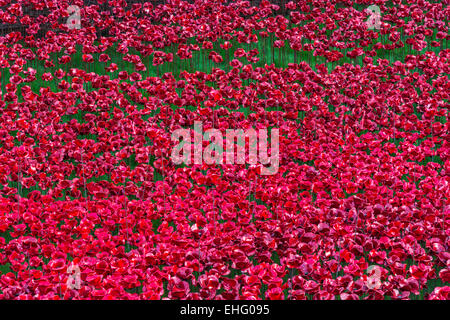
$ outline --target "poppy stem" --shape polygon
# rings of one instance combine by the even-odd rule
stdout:
[[[122,187],[122,192],[124,200],[125,216],[126,237],[125,249],[126,253],[128,248],[129,251],[130,247],[129,245],[128,226],[128,212],[127,203],[128,201],[125,190],[126,181],[126,177],[124,180],[124,183]],[[126,134],[125,133],[123,126],[123,121],[121,124],[122,132],[122,134]]]
[[[22,192],[21,183],[21,167],[20,158],[19,156],[18,167],[18,189],[17,187],[18,193],[18,216],[20,220],[20,213],[21,195],[21,190]]]
[[[61,275],[58,271],[59,290],[59,294],[61,298],[63,298],[62,294],[61,281]]]
[[[81,150],[81,163],[82,167],[81,168],[83,179],[84,192],[85,198],[86,208],[87,212],[89,212],[88,201],[87,193],[86,184],[85,172],[84,171],[85,169],[83,157],[83,150]]]

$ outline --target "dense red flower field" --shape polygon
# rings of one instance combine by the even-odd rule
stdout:
[[[319,0],[281,1],[282,6],[265,1],[167,1],[163,4],[141,1],[0,0],[0,195],[0,299],[450,299],[450,201],[449,97],[450,93],[449,1]],[[174,164],[171,158],[173,130],[193,127],[195,121],[202,121],[204,129],[279,128],[279,169],[275,175],[261,175],[261,164]]]

